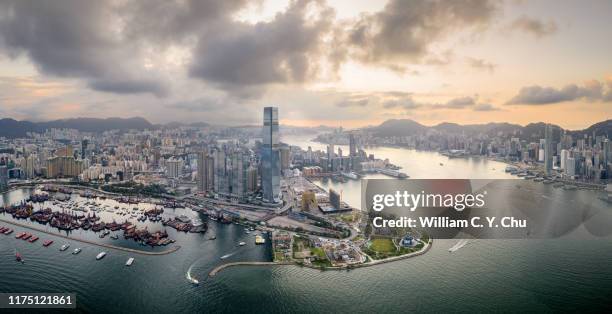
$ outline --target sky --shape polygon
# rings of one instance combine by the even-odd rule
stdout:
[[[542,121],[553,123],[569,129],[580,129],[612,117],[612,1],[582,1],[404,0],[372,1],[358,0],[257,0],[176,0],[50,1],[0,0],[0,117],[35,121],[79,117],[143,117],[155,123],[178,122],[203,122],[228,125],[260,124],[265,106],[278,106],[281,124],[301,126],[325,125],[352,128],[375,125],[389,119],[411,119],[426,125],[448,122],[467,124],[502,122],[525,124]]]

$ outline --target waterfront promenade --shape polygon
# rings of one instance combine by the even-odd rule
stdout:
[[[127,252],[144,255],[149,255],[153,256],[160,255],[165,255],[176,252],[181,246],[174,246],[166,250],[157,252],[149,251],[145,251],[122,247],[104,243],[98,243],[94,241],[87,240],[75,238],[64,235],[43,230],[30,225],[17,222],[0,218],[0,222],[2,222],[29,229],[39,232],[63,238],[80,242],[107,248]]]
[[[370,257],[372,261],[365,263],[359,264],[355,264],[351,265],[351,268],[355,268],[367,267],[376,265],[400,260],[418,256],[422,255],[428,252],[431,248],[433,244],[433,239],[429,239],[431,240],[420,250],[416,252],[411,253],[379,260],[374,260]],[[209,277],[214,277],[221,271],[227,268],[237,266],[267,266],[290,265],[297,265],[296,263],[290,262],[234,262],[222,264],[216,267],[209,272]],[[326,267],[325,270],[343,270],[350,268],[347,266],[337,267],[339,266],[332,266],[330,267]],[[314,269],[320,269],[315,267],[305,266]]]

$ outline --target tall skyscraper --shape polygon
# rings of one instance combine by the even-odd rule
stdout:
[[[290,161],[290,149],[288,145],[284,145],[280,147],[280,153],[281,169],[284,170],[289,169]]]
[[[262,170],[263,201],[272,203],[276,203],[280,201],[280,159],[278,147],[279,145],[279,137],[278,133],[279,129],[278,118],[278,107],[264,107],[263,130],[263,142],[261,154]]]
[[[83,139],[81,142],[81,159],[85,159],[86,157],[86,153],[88,145],[89,145],[89,141],[87,139]]]
[[[552,173],[553,153],[552,143],[553,139],[552,131],[552,127],[550,124],[546,124],[545,131],[545,144],[544,153],[545,171],[548,176]]]
[[[329,144],[327,147],[327,155],[328,167],[329,171],[332,171],[332,163],[335,156],[334,151],[334,146],[333,144]]]
[[[6,191],[8,188],[8,169],[6,165],[0,165],[0,191]]]
[[[199,191],[212,191],[214,186],[214,161],[213,157],[208,154],[209,153],[205,151],[198,154],[197,165],[197,186]]]
[[[349,136],[349,153],[351,157],[357,155],[357,147],[355,137],[353,133],[350,133]]]

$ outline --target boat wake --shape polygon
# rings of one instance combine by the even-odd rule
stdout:
[[[469,240],[467,239],[460,239],[455,245],[450,248],[449,247],[449,252],[454,252],[462,248],[469,243]]]
[[[236,254],[238,252],[236,251],[233,252],[222,256],[221,255],[220,259],[225,259],[230,257]]]
[[[191,283],[195,285],[199,285],[199,281],[195,278],[191,276],[191,272],[194,266],[199,260],[198,260],[191,264],[187,271],[186,276],[187,280]]]

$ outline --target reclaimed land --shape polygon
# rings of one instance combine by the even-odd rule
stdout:
[[[367,267],[376,265],[400,260],[418,256],[422,255],[428,252],[431,248],[433,244],[433,239],[430,239],[426,246],[419,251],[406,254],[398,256],[390,257],[385,259],[372,261],[370,262],[359,264],[355,264],[350,268],[357,269],[355,268]],[[209,272],[209,277],[214,277],[221,271],[227,268],[237,266],[270,266],[289,265],[293,265],[297,266],[297,264],[292,262],[233,262],[219,265]],[[325,270],[340,270],[351,269],[345,266],[342,267],[332,266],[322,269]],[[305,266],[307,267],[321,270],[317,267]]]
[[[30,225],[20,223],[13,221],[0,218],[0,221],[10,224],[29,229],[39,232],[63,238],[80,242],[98,246],[137,254],[146,255],[165,255],[176,252],[180,247],[178,245],[164,251],[155,252],[138,250],[134,249],[117,246],[109,244],[102,243],[98,243],[93,241],[75,238],[60,234],[50,232],[36,228]]]

